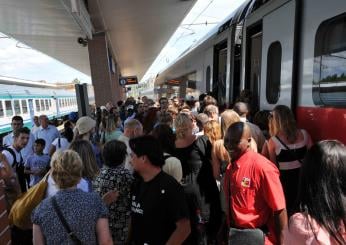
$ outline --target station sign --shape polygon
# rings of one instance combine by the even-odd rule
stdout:
[[[180,80],[174,79],[170,79],[172,80],[169,80],[165,83],[168,85],[176,86],[180,85],[181,81],[180,83]]]
[[[137,76],[128,76],[126,77],[120,77],[119,79],[119,83],[121,86],[132,85],[138,84],[138,81]]]

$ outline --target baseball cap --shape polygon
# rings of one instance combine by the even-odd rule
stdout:
[[[80,134],[84,134],[88,132],[96,126],[96,121],[91,118],[87,116],[85,116],[80,118],[79,118],[77,122],[76,123],[76,127],[79,133]]]

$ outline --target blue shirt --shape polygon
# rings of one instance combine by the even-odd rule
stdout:
[[[45,140],[45,147],[43,152],[44,154],[48,154],[52,143],[54,140],[60,136],[60,134],[56,127],[52,125],[48,125],[48,127],[44,129],[45,128],[40,127],[40,129],[36,132],[35,139],[39,139],[40,138]]]
[[[49,156],[44,154],[43,155],[39,155],[35,154],[28,158],[24,165],[25,167],[30,169],[32,171],[36,171],[40,170],[45,169],[49,166],[50,161],[50,157]],[[34,175],[30,174],[30,187],[38,183],[43,177],[43,176]]]

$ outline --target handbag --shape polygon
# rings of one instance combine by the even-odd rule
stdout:
[[[63,215],[56,200],[55,196],[54,195],[51,199],[54,210],[58,216],[59,219],[68,234],[69,237],[73,243],[73,244],[78,245],[82,245],[82,244],[81,240],[77,237],[71,229]]]
[[[265,234],[262,229],[258,228],[241,228],[230,227],[229,231],[228,240],[228,244],[232,244],[251,245],[264,245],[265,241]],[[228,210],[230,218],[231,219],[232,218],[231,209],[231,193],[230,178],[225,177],[228,181],[227,180],[228,188],[228,198],[226,198],[228,205]]]
[[[265,236],[263,231],[262,230],[258,228],[252,229],[240,229],[231,227],[229,233],[229,244],[233,244],[250,245],[264,245],[265,240]]]
[[[18,227],[22,229],[32,229],[31,216],[32,212],[44,198],[48,184],[47,181],[49,174],[47,173],[43,179],[38,183],[32,187],[25,193],[18,198],[14,203],[10,211],[9,216],[9,223]]]

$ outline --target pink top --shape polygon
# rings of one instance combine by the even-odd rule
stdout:
[[[314,219],[310,218],[308,223],[305,216],[301,213],[297,213],[291,216],[289,224],[289,228],[285,228],[283,232],[284,238],[284,245],[331,245],[338,244],[329,234],[324,228],[320,227]],[[346,238],[345,229],[343,227],[343,236],[345,240]]]

